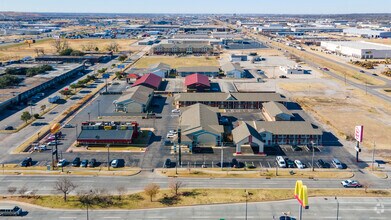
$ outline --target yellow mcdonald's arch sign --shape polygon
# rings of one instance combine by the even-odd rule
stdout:
[[[306,209],[310,208],[309,207],[308,203],[308,199],[307,186],[302,184],[304,183],[300,180],[296,181],[296,182],[294,194],[294,197],[298,200],[302,207],[304,207]]]

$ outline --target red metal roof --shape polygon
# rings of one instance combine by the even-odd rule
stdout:
[[[195,85],[193,84],[201,85],[205,86],[210,87],[210,83],[208,77],[208,76],[196,73],[185,77],[185,84],[186,86]]]
[[[128,74],[127,77],[128,78],[136,79],[139,78],[139,75],[135,74]]]
[[[131,86],[145,85],[155,87],[153,88],[158,88],[162,80],[162,78],[161,77],[156,75],[152,73],[149,73],[144,75],[135,81],[135,83]]]

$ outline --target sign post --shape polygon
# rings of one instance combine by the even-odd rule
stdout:
[[[61,126],[61,124],[60,123],[56,123],[51,127],[50,132],[54,135],[55,139],[55,152],[53,152],[53,146],[52,149],[52,169],[54,169],[54,160],[53,156],[55,153],[56,157],[55,155],[56,161],[57,164],[58,160],[58,148],[57,150],[58,146],[57,147],[58,139],[58,131],[60,130]]]
[[[307,186],[305,185],[302,184],[304,183],[300,180],[297,180],[296,183],[294,192],[294,196],[298,201],[300,204],[299,215],[299,219],[302,220],[302,212],[303,206],[305,209],[309,209],[308,200]]]
[[[362,143],[363,137],[363,125],[360,125],[355,127],[355,140],[357,141],[356,144],[355,151],[356,149],[356,162],[359,162],[359,153],[361,152],[360,145],[361,141]]]

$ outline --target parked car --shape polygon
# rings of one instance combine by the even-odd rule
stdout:
[[[341,181],[342,186],[346,188],[361,188],[362,186],[359,182],[354,180],[349,179],[347,180]]]
[[[235,158],[233,158],[231,162],[231,167],[235,168],[239,168],[239,163],[237,159]]]
[[[169,133],[168,133],[166,137],[169,138],[174,138],[175,136],[175,134]]]
[[[171,159],[167,158],[164,164],[164,167],[169,168],[173,167],[172,166],[172,164]]]
[[[180,109],[174,109],[170,112],[175,113],[181,113]]]
[[[364,70],[360,70],[360,73],[365,73],[365,71]]]
[[[284,158],[281,156],[277,156],[276,159],[276,161],[279,167],[284,168],[286,168],[286,164]]]
[[[375,73],[371,74],[374,76],[378,76],[379,75]]]
[[[59,142],[60,141],[51,141],[46,144],[49,146],[55,146],[57,144],[58,146]]]
[[[87,166],[93,168],[96,166],[96,159],[94,158],[92,158],[89,162]]]
[[[330,168],[330,165],[322,160],[323,159],[319,159],[318,162],[319,166],[322,168]]]
[[[12,126],[6,126],[4,130],[14,130],[14,127]]]
[[[339,159],[334,158],[332,159],[332,163],[335,167],[335,168],[339,169],[343,169],[342,163],[338,160]]]
[[[330,70],[327,68],[323,68],[323,70],[328,71]]]
[[[89,162],[88,160],[85,160],[81,161],[80,167],[87,167]]]
[[[304,169],[305,168],[303,163],[299,160],[295,160],[294,162],[297,167],[297,168],[302,169]]]
[[[286,159],[286,167],[289,168],[295,168],[295,163],[291,160],[287,158]]]
[[[67,128],[73,128],[73,125],[71,124],[66,124],[62,127]]]
[[[37,145],[39,146],[34,146],[34,151],[43,151],[47,150],[47,146],[45,145]]]
[[[111,167],[116,168],[118,168],[124,166],[124,160],[122,159],[115,159],[111,161]]]
[[[60,159],[57,164],[57,167],[62,167],[66,166],[67,162],[66,159]]]
[[[73,160],[72,165],[74,167],[79,167],[81,162],[80,157],[77,157]]]
[[[21,166],[24,167],[32,166],[32,158],[30,157],[25,158],[21,163]]]

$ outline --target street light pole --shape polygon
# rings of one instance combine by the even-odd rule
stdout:
[[[107,165],[108,163],[107,167],[108,165],[108,170],[110,170],[110,153],[109,148],[110,150],[110,144],[107,144],[107,150],[108,148],[107,154],[108,152],[107,157],[107,162],[108,160]]]
[[[245,220],[247,220],[247,216],[248,208],[247,203],[248,205],[248,195],[249,195],[247,190],[245,190],[246,197],[245,210]]]
[[[90,123],[90,112],[88,112],[88,120]]]
[[[339,220],[339,202],[337,197],[335,195],[335,199],[337,203],[337,214],[336,219]]]
[[[312,171],[314,171],[314,147],[315,143],[313,141],[312,143]]]
[[[372,154],[372,172],[374,170],[374,166],[375,156],[375,151],[376,145],[374,141],[374,146]]]

